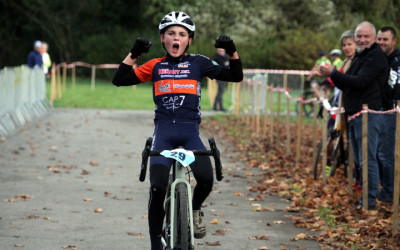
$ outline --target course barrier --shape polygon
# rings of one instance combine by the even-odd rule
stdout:
[[[42,68],[31,69],[25,65],[15,67],[6,67],[0,70],[0,136],[7,136],[14,132],[16,129],[21,127],[28,122],[34,119],[45,115],[51,107],[46,97],[45,75]]]

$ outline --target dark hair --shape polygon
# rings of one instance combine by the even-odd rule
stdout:
[[[389,26],[384,26],[386,27],[382,27],[379,31],[381,32],[385,32],[390,31],[392,34],[394,39],[395,37],[396,39],[397,35],[396,31],[393,27]]]

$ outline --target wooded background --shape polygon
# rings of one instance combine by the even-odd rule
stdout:
[[[165,52],[159,42],[158,23],[164,15],[174,10],[184,11],[191,16],[196,25],[195,39],[189,50],[190,53],[199,53],[213,58],[215,50],[213,45],[216,37],[221,34],[229,35],[234,39],[245,68],[307,69],[311,68],[317,56],[318,51],[322,49],[329,50],[340,47],[338,39],[343,31],[355,28],[358,23],[365,20],[372,22],[378,28],[389,25],[395,27],[400,34],[400,0],[394,0],[270,0],[244,0],[240,1],[222,0],[68,0],[0,0],[0,68],[26,64],[27,55],[33,48],[34,40],[42,40],[49,43],[49,53],[53,61],[58,62],[82,61],[93,64],[110,63],[119,63],[127,54],[138,36],[142,36],[152,40],[153,46],[148,54],[141,57],[142,62],[150,58],[163,56]]]

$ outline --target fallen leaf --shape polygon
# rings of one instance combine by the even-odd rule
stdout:
[[[83,201],[88,202],[93,202],[93,199],[89,198],[83,198]]]
[[[15,244],[14,247],[19,247],[20,248],[24,247],[24,244]]]
[[[297,235],[296,235],[294,239],[295,241],[303,239],[304,239],[309,235],[306,233],[301,233]]]
[[[259,235],[255,236],[249,236],[249,239],[252,240],[268,240],[269,238],[269,236],[263,235]]]
[[[219,220],[218,219],[214,219],[209,223],[214,224],[219,224]]]
[[[81,175],[88,175],[91,173],[88,171],[83,169],[81,173]]]
[[[206,245],[211,246],[220,246],[221,245],[219,241],[213,242],[207,242],[209,241],[205,242]]]
[[[216,230],[213,234],[212,232],[212,235],[225,235],[225,230],[221,229],[220,230]]]
[[[142,239],[144,238],[142,234],[141,233],[129,232],[128,231],[128,235],[133,236],[135,236]]]
[[[100,164],[98,162],[94,161],[90,161],[89,164],[93,166],[97,166]]]
[[[244,196],[244,194],[240,192],[235,192],[235,195],[238,196]]]
[[[277,224],[283,224],[283,221],[281,221],[277,220],[279,221],[275,221],[272,223]]]
[[[95,213],[102,213],[103,211],[103,209],[101,208],[96,208],[95,211]]]

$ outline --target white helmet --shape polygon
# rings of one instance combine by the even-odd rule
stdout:
[[[189,31],[189,37],[192,38],[194,37],[195,27],[195,25],[187,14],[183,12],[177,12],[173,11],[166,15],[161,21],[159,25],[159,30],[161,35],[169,26],[177,25],[181,26],[185,28]]]
[[[337,49],[333,49],[333,51],[332,49],[330,53],[331,57],[332,55],[336,55],[341,56],[342,54],[341,50]]]

